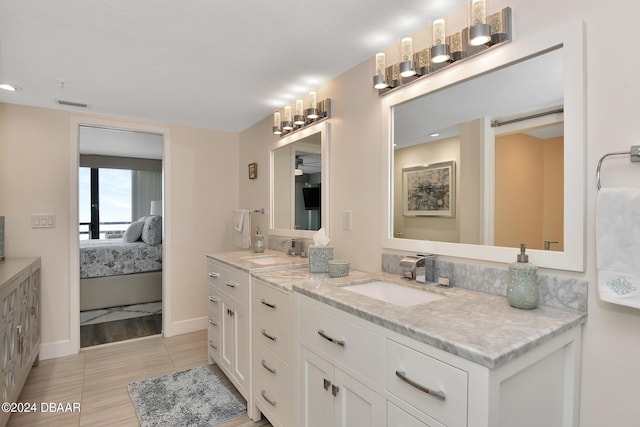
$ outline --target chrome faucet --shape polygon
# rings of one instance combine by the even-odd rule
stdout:
[[[412,280],[416,280],[417,283],[425,284],[432,281],[433,271],[433,263],[435,256],[432,254],[418,254],[415,256],[408,256],[403,258],[400,263],[403,277]]]
[[[293,238],[291,239],[287,239],[280,244],[284,245],[288,243],[291,243],[290,247],[287,250],[287,254],[290,255],[301,256],[302,252],[302,240],[301,240]]]

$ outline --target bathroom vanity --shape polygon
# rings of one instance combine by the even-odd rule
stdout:
[[[410,283],[388,274],[374,275],[354,271],[346,278],[333,279],[299,270],[258,274],[259,281],[273,288],[291,292],[295,314],[295,343],[288,349],[297,355],[293,388],[296,410],[294,423],[278,422],[273,425],[404,426],[538,426],[543,425],[576,426],[577,419],[581,326],[587,318],[584,312],[540,305],[536,310],[520,310],[510,307],[504,297],[457,288],[420,290],[440,296],[428,303],[402,306],[348,290],[349,285],[372,281],[397,282],[402,286],[413,287]]]

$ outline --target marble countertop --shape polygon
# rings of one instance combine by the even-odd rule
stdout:
[[[3,287],[22,273],[25,268],[28,268],[35,264],[39,265],[40,261],[40,257],[31,257],[29,258],[6,258],[4,261],[0,262],[0,288]]]
[[[256,273],[257,278],[277,287],[305,295],[399,333],[492,369],[501,366],[532,349],[585,322],[588,314],[584,312],[546,306],[540,306],[532,310],[522,310],[511,307],[505,297],[455,287],[449,288],[439,288],[434,285],[426,285],[429,291],[446,296],[442,299],[424,304],[408,307],[401,307],[346,290],[342,286],[381,279],[424,289],[424,285],[416,285],[397,276],[386,273],[365,273],[352,270],[348,277],[329,279],[327,274],[312,274],[306,269]]]
[[[272,250],[266,250],[262,253],[256,253],[250,250],[241,251],[207,254],[207,257],[214,259],[231,266],[250,273],[256,273],[280,270],[284,268],[289,269],[308,268],[308,258],[287,255],[286,253]],[[270,261],[266,265],[260,261]]]

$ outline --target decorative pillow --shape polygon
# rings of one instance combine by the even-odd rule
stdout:
[[[123,240],[130,243],[137,241],[141,238],[144,226],[144,222],[137,221],[130,224],[130,225],[125,232],[123,236]]]
[[[144,226],[142,230],[142,240],[146,243],[150,245],[157,245],[162,243],[162,216],[147,216],[144,222]]]

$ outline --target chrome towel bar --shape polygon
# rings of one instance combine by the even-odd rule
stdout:
[[[640,145],[631,146],[630,151],[620,152],[616,152],[608,153],[602,156],[597,164],[596,175],[597,189],[600,190],[601,188],[601,180],[600,176],[602,163],[607,157],[617,155],[630,155],[630,162],[640,162]]]

